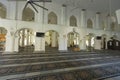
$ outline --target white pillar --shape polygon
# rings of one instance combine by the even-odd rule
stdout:
[[[84,37],[81,41],[80,45],[80,49],[83,50],[87,49],[86,48],[86,39]]]
[[[95,20],[96,24],[95,27],[96,29],[100,29],[100,12],[97,12],[96,15],[96,19]]]
[[[19,43],[18,42],[19,38],[20,37],[16,36],[13,38],[15,39],[14,42],[14,51],[16,52],[20,51],[18,50],[19,46]]]
[[[108,18],[107,16],[107,26],[106,30],[110,30],[110,29],[111,25],[110,27],[111,21],[110,15]]]
[[[35,22],[38,22],[43,23],[43,9],[41,8],[37,8],[38,12],[39,13],[35,12]]]
[[[59,36],[59,51],[67,51],[67,39],[66,35],[61,36],[63,35]]]
[[[44,37],[35,37],[35,51],[45,51],[45,41]]]
[[[15,19],[15,17],[16,13],[15,15],[16,9],[16,2],[14,1],[9,1],[7,9],[7,19]],[[13,6],[13,4],[14,4],[14,5]]]
[[[13,44],[14,38],[15,37],[11,36],[12,35],[8,32],[6,36],[6,41],[5,48],[5,52],[13,52]]]
[[[81,27],[85,28],[86,26],[86,17],[85,19],[86,15],[86,10],[84,9],[82,9],[81,14],[81,21],[80,19],[81,23],[80,21]]]
[[[101,50],[102,44],[101,46],[102,41],[100,40],[95,39],[95,41],[94,48],[98,50]]]
[[[63,4],[62,6],[61,15],[61,23],[62,25],[66,25],[68,23],[66,22],[67,10],[66,5]]]
[[[52,37],[51,35],[52,39],[52,47],[57,47],[57,38],[56,34],[57,36],[56,32],[52,32]]]

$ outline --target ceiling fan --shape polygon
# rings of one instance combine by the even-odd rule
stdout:
[[[43,8],[43,9],[48,11],[48,9],[43,6],[42,6],[36,3],[39,2],[44,2],[42,3],[47,2],[51,2],[51,0],[7,0],[10,1],[27,1],[23,10],[28,6],[29,3],[34,9],[38,14],[38,11],[35,6],[37,6],[41,8]]]

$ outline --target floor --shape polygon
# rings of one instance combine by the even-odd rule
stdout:
[[[0,80],[120,80],[120,71],[120,56],[119,51],[111,51],[105,50],[107,51],[97,51],[91,52],[83,51],[75,52],[71,51],[69,52],[65,52],[49,51],[44,53],[40,52],[28,53],[17,53],[5,54],[1,53],[0,60]]]

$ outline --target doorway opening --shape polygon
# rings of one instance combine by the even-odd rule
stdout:
[[[22,29],[20,29],[18,33],[19,35],[19,44],[18,42],[19,46],[19,52],[33,52],[34,50],[34,40],[35,42],[34,38],[34,34],[33,30],[26,28]]]
[[[45,35],[45,51],[58,51],[58,39],[59,35],[58,32],[57,32],[53,30],[50,30],[46,32]]]
[[[94,50],[95,38],[94,34],[92,33],[88,33],[90,34],[86,35],[86,47],[87,51],[93,51]]]
[[[80,38],[79,33],[75,32],[71,32],[69,33],[68,34],[68,43],[67,41],[68,50],[69,50],[72,51],[70,50],[78,51],[80,49],[79,46],[79,40]]]

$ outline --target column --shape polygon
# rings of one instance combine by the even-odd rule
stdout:
[[[45,51],[45,41],[44,37],[35,37],[35,51],[38,51],[36,52],[41,51]]]
[[[84,9],[82,9],[81,14],[81,21],[80,19],[81,22],[80,23],[81,27],[85,28],[86,27],[85,23],[86,25],[86,18],[85,20],[86,14],[86,10]]]
[[[20,51],[18,50],[19,46],[19,42],[18,44],[19,37],[18,36],[14,36],[14,40],[15,38],[14,43],[14,51],[16,52]]]
[[[60,35],[58,39],[59,39],[59,51],[67,51],[67,39],[66,35],[62,35],[64,36]]]
[[[13,42],[14,40],[14,36],[11,36],[11,33],[9,31],[6,36],[6,41],[5,48],[5,52],[13,52],[13,46],[14,42]]]
[[[18,1],[9,1],[8,4],[8,6],[6,10],[7,10],[7,19],[15,19],[16,13],[16,2]],[[13,4],[14,4],[14,5],[13,6]]]
[[[62,25],[66,25],[67,24],[66,20],[67,14],[67,9],[66,5],[63,4],[62,6],[61,13],[61,23]]]
[[[100,29],[100,12],[98,12],[97,11],[95,20],[96,24],[95,27],[96,29]]]
[[[38,7],[36,7],[38,11],[38,12],[39,13],[35,12],[35,22],[38,22],[43,23],[43,9]],[[41,5],[41,4],[40,3],[40,5]]]
[[[111,24],[110,26],[111,22],[111,19],[109,15],[107,18],[107,25],[106,30],[110,30]]]
[[[85,50],[86,48],[86,38],[84,36],[80,43],[80,48],[81,50]]]
[[[30,45],[29,38],[29,34],[30,36],[29,32],[30,34],[29,30],[26,30],[27,32],[26,31],[27,35],[26,33],[27,41],[27,45]]]
[[[94,48],[98,50],[101,50],[102,44],[101,46],[102,41],[100,40],[95,39],[95,41]]]
[[[56,32],[52,32],[52,37],[51,35],[52,39],[52,47],[57,47],[57,36]]]

